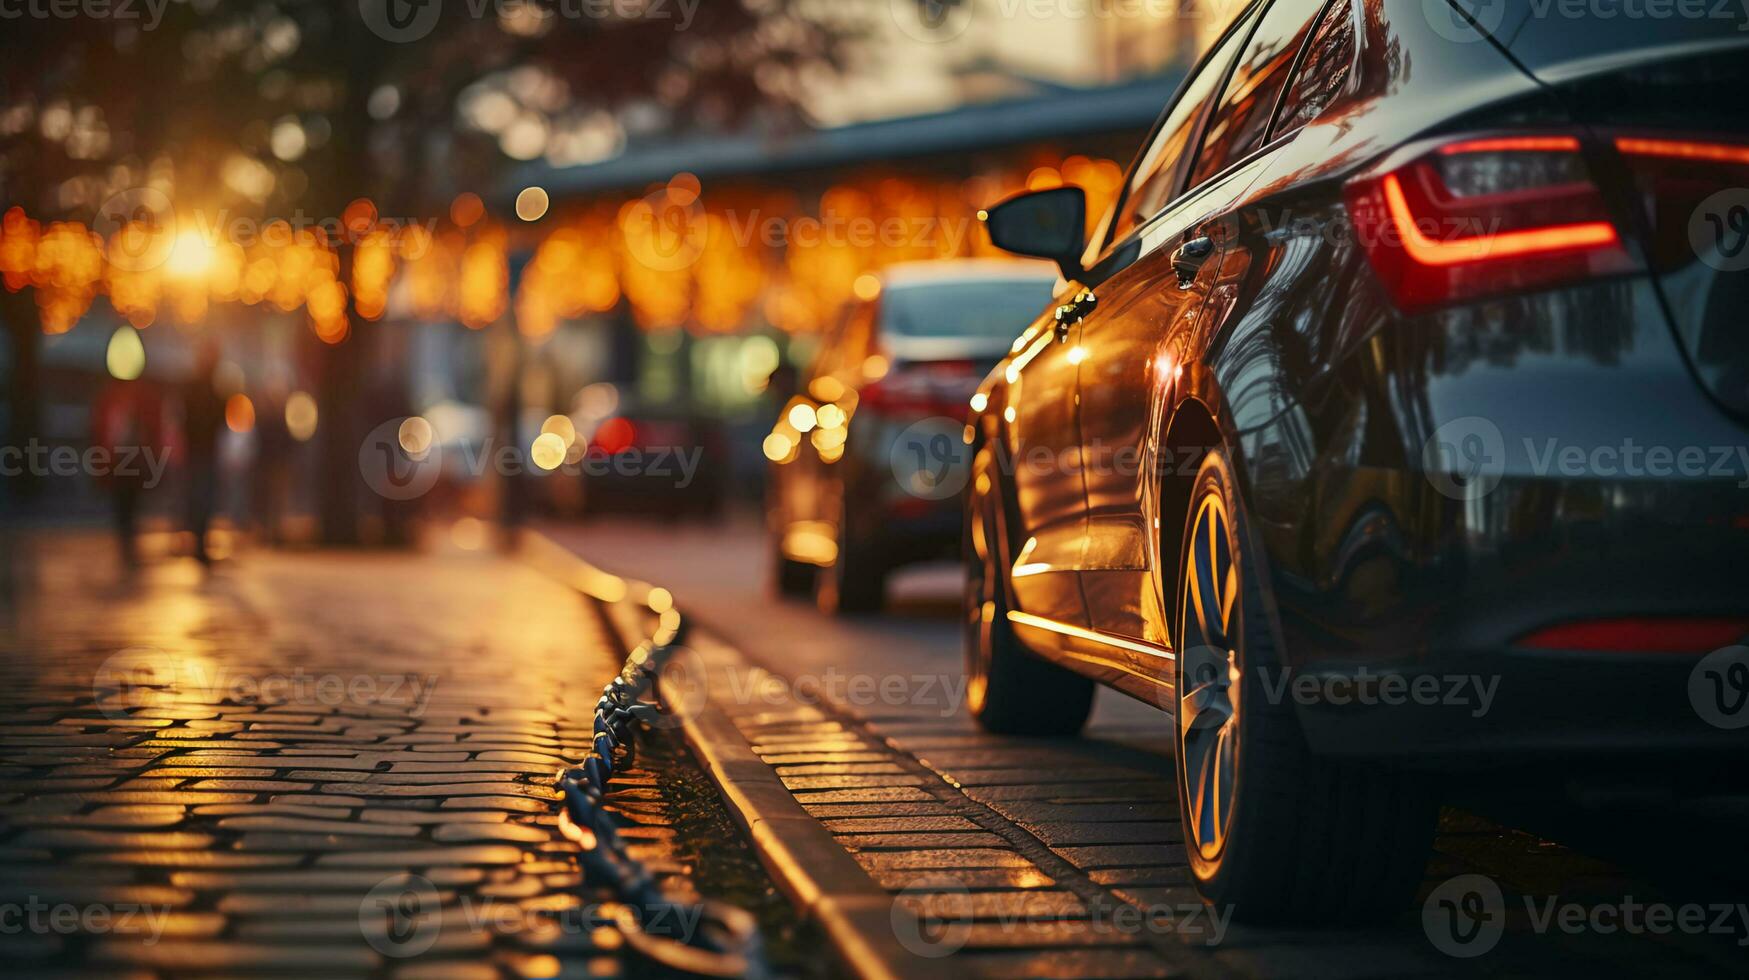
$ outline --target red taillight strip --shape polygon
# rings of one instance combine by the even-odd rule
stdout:
[[[1749,147],[1727,144],[1623,137],[1616,140],[1617,148],[1625,154],[1741,164],[1749,164]]]
[[[1477,236],[1449,241],[1435,241],[1425,236],[1417,226],[1396,173],[1384,176],[1382,187],[1391,218],[1410,257],[1421,264],[1431,266],[1451,266],[1538,253],[1613,245],[1619,241],[1615,227],[1607,222],[1590,222]]]
[[[1574,137],[1559,136],[1531,137],[1506,137],[1477,139],[1450,144],[1440,148],[1439,153],[1444,156],[1490,152],[1579,152],[1580,142]]]
[[[1522,648],[1552,650],[1572,650],[1606,652],[1677,652],[1700,653],[1736,643],[1749,633],[1749,622],[1732,619],[1697,618],[1623,618],[1572,622],[1540,629],[1519,639],[1516,645]]]

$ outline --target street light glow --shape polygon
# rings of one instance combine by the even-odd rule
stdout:
[[[173,277],[183,279],[196,279],[206,274],[213,268],[215,261],[215,248],[197,230],[189,229],[181,232],[176,236],[166,263],[166,272]]]

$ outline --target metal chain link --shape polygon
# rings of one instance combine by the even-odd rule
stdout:
[[[646,602],[658,623],[652,636],[632,650],[622,671],[605,687],[594,714],[593,747],[581,765],[560,771],[556,784],[565,802],[560,818],[560,832],[580,846],[585,885],[610,887],[620,902],[602,911],[605,924],[619,931],[631,951],[666,971],[694,976],[762,978],[768,976],[756,919],[744,909],[709,899],[695,905],[669,900],[650,870],[629,853],[614,816],[604,806],[605,793],[614,773],[635,765],[637,733],[664,714],[659,704],[644,700],[655,691],[655,681],[663,664],[679,645],[684,623],[670,604]],[[596,594],[601,601],[617,599]]]

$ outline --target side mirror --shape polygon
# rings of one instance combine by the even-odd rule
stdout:
[[[1080,261],[1085,245],[1086,196],[1080,187],[1065,186],[1046,190],[1019,194],[979,214],[994,244],[1007,251],[1026,256],[1049,259],[1056,262],[1067,279],[1074,279],[1084,273]]]

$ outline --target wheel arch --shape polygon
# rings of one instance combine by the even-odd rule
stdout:
[[[1209,450],[1226,443],[1213,413],[1203,401],[1193,397],[1186,399],[1177,407],[1160,437],[1156,458],[1155,505],[1157,553],[1155,567],[1159,578],[1158,587],[1166,607],[1165,628],[1175,647],[1178,642],[1176,617],[1173,613],[1182,573],[1180,560],[1188,511],[1197,473]]]
[[[1001,585],[1012,607],[1014,599],[1011,586],[1007,579],[1006,557],[1017,553],[1020,542],[1015,539],[1014,515],[1017,507],[1016,491],[1011,481],[1013,471],[1009,453],[1003,437],[1000,419],[990,412],[973,418],[968,424],[967,433],[970,438],[968,460],[975,460],[978,453],[987,447],[992,455],[995,469],[995,486],[991,488],[990,497],[998,532],[1004,539],[1000,545],[1004,559],[1000,564],[1003,572]],[[963,492],[968,502],[974,499],[974,487],[969,484]],[[971,520],[968,506],[966,518]]]

